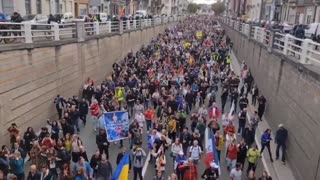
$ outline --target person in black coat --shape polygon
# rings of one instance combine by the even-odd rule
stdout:
[[[127,151],[127,149],[123,147],[121,152],[119,154],[118,152],[116,163],[118,165],[123,157]],[[129,156],[129,170],[131,170],[131,161]]]
[[[288,137],[288,133],[287,129],[284,128],[282,123],[281,125],[280,123],[279,128],[276,133],[275,140],[276,145],[277,143],[276,152],[276,160],[280,159],[279,158],[279,151],[281,147],[282,149],[282,163],[285,163],[285,158],[286,146],[286,142]]]
[[[245,141],[243,140],[238,144],[239,152],[238,150],[237,163],[243,164],[242,165],[243,168],[244,166],[245,160],[247,156],[248,147]]]
[[[244,131],[243,137],[246,143],[250,148],[251,146],[254,142],[255,138],[255,132],[254,128],[250,125],[246,127]]]
[[[262,95],[258,98],[258,115],[261,121],[262,121],[262,117],[265,111],[266,101],[265,97]]]
[[[27,180],[41,180],[41,174],[37,171],[37,167],[35,165],[31,165],[30,168],[30,172],[28,173]]]
[[[88,113],[88,104],[84,98],[83,98],[81,102],[79,104],[79,112],[80,118],[83,122],[84,127],[86,124],[86,117]]]
[[[46,164],[44,164],[41,169],[41,173],[40,177],[41,175],[40,179],[43,180],[51,180],[56,178],[50,171],[48,165]]]
[[[29,153],[32,147],[32,143],[37,137],[37,136],[34,131],[32,127],[28,127],[26,132],[25,132],[23,137],[24,139],[25,144],[27,152]]]
[[[103,129],[101,129],[99,133],[96,137],[96,143],[100,152],[100,155],[104,154],[103,153],[104,151],[106,155],[109,160],[109,150],[108,152],[109,143],[107,139],[106,131]]]
[[[98,164],[99,164],[101,160],[101,156],[99,151],[96,151],[94,155],[92,156],[90,161],[90,165],[93,170],[94,174],[93,172],[93,175],[95,178],[97,173],[98,168]]]

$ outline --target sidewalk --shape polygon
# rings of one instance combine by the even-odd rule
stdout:
[[[295,180],[295,178],[291,169],[290,168],[289,164],[282,164],[280,160],[275,160],[276,144],[272,140],[271,145],[271,151],[274,161],[275,162],[271,163],[267,149],[265,149],[262,155],[262,162],[265,169],[268,173],[272,176],[273,180]],[[263,121],[259,122],[259,124],[256,131],[256,135],[255,140],[257,145],[260,150],[261,148],[261,142],[260,138],[262,134],[267,128],[271,129],[267,121],[264,117],[262,117]],[[232,63],[231,64],[233,70],[236,74],[240,75],[241,69],[239,62],[235,56],[233,52],[231,54]],[[251,96],[248,97],[250,103],[248,112],[248,119],[250,120],[256,107],[252,106],[251,103]],[[273,129],[272,132],[275,133],[276,129]],[[274,139],[274,133],[272,136],[273,140]],[[280,159],[281,157],[281,151],[280,153]]]

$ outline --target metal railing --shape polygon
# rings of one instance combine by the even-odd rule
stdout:
[[[320,44],[315,42],[310,39],[303,39],[297,38],[289,34],[284,34],[274,31],[270,30],[266,30],[265,28],[244,23],[230,19],[226,18],[219,18],[220,22],[221,22],[230,27],[238,31],[243,34],[247,35],[247,37],[255,40],[265,46],[269,49],[276,51],[286,56],[296,58],[300,63],[307,64],[315,64],[320,65]]]
[[[0,22],[0,44],[12,44],[27,43],[40,42],[55,41],[67,39],[76,39],[78,35],[78,25],[82,24],[85,37],[98,35],[112,33],[119,33],[125,31],[140,29],[168,23],[183,20],[186,16],[177,16],[175,17],[157,17],[150,19],[146,19],[118,21],[96,22],[78,22],[63,24],[33,24],[25,22],[21,23]]]

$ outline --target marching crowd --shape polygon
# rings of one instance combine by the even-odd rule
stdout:
[[[154,180],[170,179],[187,180],[196,180],[202,178],[208,180],[222,179],[220,169],[225,168],[230,171],[228,176],[233,180],[247,179],[272,180],[266,171],[260,176],[255,173],[256,165],[265,147],[269,152],[271,161],[273,161],[270,149],[271,130],[267,129],[261,138],[262,144],[262,150],[258,149],[254,142],[255,131],[264,114],[266,99],[260,94],[247,65],[243,62],[241,76],[236,75],[231,69],[230,46],[230,39],[225,37],[224,31],[218,27],[218,23],[210,17],[206,16],[191,17],[160,34],[147,46],[142,47],[137,53],[130,52],[122,61],[113,64],[113,72],[100,84],[89,78],[83,88],[82,99],[76,96],[67,99],[59,95],[55,99],[54,104],[58,113],[59,120],[47,121],[51,128],[42,127],[40,134],[36,134],[31,126],[22,134],[15,123],[9,129],[11,146],[2,146],[0,157],[0,179],[35,180],[52,180],[56,179],[67,180],[84,180],[89,179],[110,180],[115,168],[126,152],[130,151],[130,169],[134,175],[133,179],[143,179],[142,170],[150,151],[150,163],[155,166],[155,173]],[[108,140],[104,122],[103,112],[127,110],[131,122],[129,129],[129,146],[121,140],[116,162],[109,162],[109,156],[115,154],[109,151],[110,142]],[[96,134],[97,151],[93,154],[87,154],[86,149],[79,136],[81,123],[85,127],[88,121],[93,123]],[[204,162],[206,149],[205,145],[206,129],[214,134],[214,140],[219,160]],[[276,158],[279,159],[279,149],[282,148],[282,162],[285,162],[284,156],[287,131],[281,124],[275,139],[278,144]],[[248,120],[247,115],[250,104],[248,98],[249,93],[252,97],[252,105],[258,107],[252,118]],[[204,172],[199,172],[198,165],[205,162],[206,168]],[[231,112],[226,112],[226,105],[229,101],[231,105]],[[226,160],[227,167],[219,166],[219,162]],[[24,169],[24,163],[29,163],[30,169]],[[173,168],[166,165],[170,161],[174,162]],[[146,134],[148,138],[147,144],[143,144]],[[216,103],[217,98],[221,98],[221,104]],[[175,173],[170,175],[167,171]]]

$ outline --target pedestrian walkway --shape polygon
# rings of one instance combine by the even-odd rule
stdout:
[[[264,151],[262,155],[262,161],[263,165],[266,170],[273,178],[273,179],[284,180],[294,180],[295,178],[289,164],[283,164],[279,161],[274,161],[272,164],[271,162],[267,151]],[[262,117],[263,121],[258,123],[259,124],[257,128],[255,140],[257,145],[260,150],[261,146],[261,136],[264,131],[269,128],[271,129],[267,121],[264,117]],[[238,59],[236,57],[234,53],[232,51],[231,56],[232,60],[231,67],[236,74],[240,74],[241,70],[241,66]],[[251,117],[256,109],[257,108],[250,104],[249,102],[248,118],[250,121],[250,115]],[[271,150],[275,159],[276,144],[274,142],[271,142]],[[251,97],[247,97],[250,101],[251,103]],[[274,133],[277,130],[273,129],[272,129]],[[273,133],[273,137],[274,139],[274,135]]]

